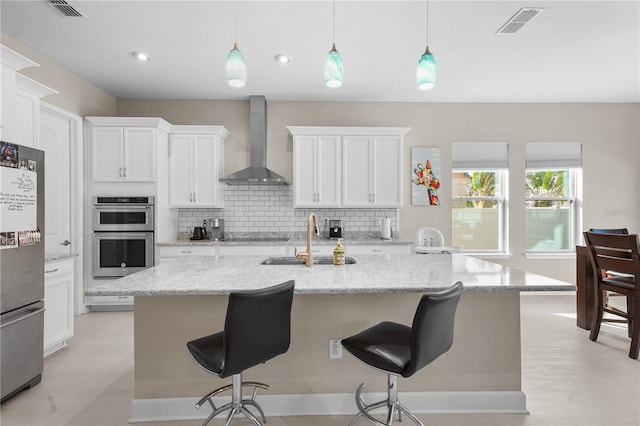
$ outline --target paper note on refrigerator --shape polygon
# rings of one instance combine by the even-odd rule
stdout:
[[[22,169],[7,167],[0,167],[0,232],[12,232],[32,230],[37,229],[37,173],[26,169]]]

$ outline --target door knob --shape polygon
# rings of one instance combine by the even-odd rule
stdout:
[[[64,246],[68,246],[72,243],[70,241],[66,240],[65,240],[60,244]]]

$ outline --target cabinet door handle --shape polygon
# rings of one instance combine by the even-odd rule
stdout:
[[[380,249],[372,249],[373,252],[381,252],[384,250]]]
[[[193,202],[193,193],[191,193],[189,194],[190,202]]]
[[[181,253],[188,254],[193,252],[190,250],[182,250]]]
[[[122,179],[123,175],[123,170],[122,166],[119,170],[119,175]]]
[[[193,201],[195,204],[196,200],[196,193],[193,193]]]
[[[72,243],[70,241],[66,240],[62,242],[61,245],[64,246],[68,246]]]
[[[376,193],[373,193],[372,196],[372,202],[375,202],[375,197],[376,199],[375,194]]]
[[[45,272],[45,274],[50,273],[52,273],[58,271],[58,268],[56,268],[52,270],[45,270],[44,274]]]

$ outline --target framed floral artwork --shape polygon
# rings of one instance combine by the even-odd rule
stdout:
[[[432,205],[436,206],[440,205],[440,196],[439,194],[440,184],[441,162],[440,149],[436,147],[412,147],[412,170],[411,174],[412,178],[412,205]]]

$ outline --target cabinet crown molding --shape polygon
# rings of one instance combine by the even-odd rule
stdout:
[[[194,134],[201,135],[206,134],[219,136],[225,139],[229,136],[230,132],[224,126],[212,125],[173,125],[171,129],[171,134]]]
[[[40,65],[15,51],[1,44],[0,45],[0,56],[2,65],[4,65],[16,71],[19,71],[25,68],[34,67],[39,67]]]
[[[16,76],[16,87],[32,94],[40,98],[50,95],[59,94],[58,91],[29,78],[23,75],[18,73]]]
[[[321,136],[329,136],[331,135],[344,136],[403,136],[411,130],[411,127],[356,127],[334,126],[285,126],[291,135],[296,136],[302,135]]]
[[[93,126],[114,127],[151,127],[160,129],[168,133],[171,131],[172,125],[162,118],[148,117],[114,117],[92,116],[88,116],[84,119]]]

